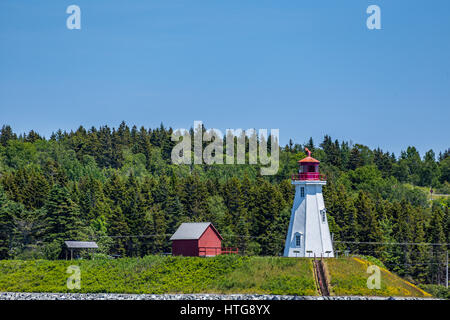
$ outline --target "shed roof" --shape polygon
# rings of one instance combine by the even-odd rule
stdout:
[[[69,248],[74,249],[95,248],[98,248],[98,244],[97,246],[96,242],[82,241],[65,241],[65,245]]]
[[[196,223],[182,223],[175,232],[169,240],[194,240],[199,239],[209,226],[211,225],[212,229],[216,232],[219,237],[223,240],[222,236],[219,233],[215,228],[210,222],[200,222]]]

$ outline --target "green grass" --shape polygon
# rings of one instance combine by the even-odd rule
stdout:
[[[235,293],[244,292],[258,293],[310,295],[315,294],[315,289],[310,260],[304,259],[270,258],[230,256],[220,256],[212,258],[177,257],[148,256],[143,258],[128,258],[112,260],[45,261],[47,260],[25,261],[4,260],[0,262],[0,291],[39,292],[83,292],[130,293]],[[78,265],[81,270],[81,290],[69,290],[66,285],[67,278],[71,275],[65,272],[70,265]]]
[[[331,290],[333,295],[355,295],[378,296],[403,296],[426,297],[432,297],[430,295],[419,288],[388,271],[387,269],[380,267],[380,289],[369,289],[367,285],[368,277],[373,273],[367,273],[367,268],[374,263],[358,258],[341,258],[337,259],[326,259],[326,263],[330,279]]]
[[[143,258],[134,258],[90,260],[58,261],[36,260],[21,261],[17,260],[0,260],[0,291],[21,292],[62,292],[107,293],[227,293],[281,294],[296,295],[317,295],[311,259],[303,258],[220,256],[212,258],[156,256],[147,256]],[[350,258],[340,258],[338,259],[326,259],[326,267],[330,276],[332,294],[339,295],[428,296],[425,292],[382,268],[380,290],[368,290],[366,283],[369,275],[366,271],[371,262]],[[66,284],[69,275],[66,271],[69,265],[78,265],[81,271],[81,289],[69,290]]]
[[[245,293],[278,294],[301,295],[316,295],[317,293],[313,276],[313,267],[310,259],[292,258],[264,257],[252,257],[239,267],[225,277],[224,277],[217,282],[217,288],[222,292]]]
[[[433,200],[444,199],[449,197],[450,195],[446,194],[442,194],[436,191],[435,188],[433,188],[434,192],[432,195],[432,197],[430,197],[430,187],[414,186],[416,185],[409,184],[407,183],[404,185],[410,189],[417,189],[425,193],[427,197],[427,200],[429,200],[432,198]]]

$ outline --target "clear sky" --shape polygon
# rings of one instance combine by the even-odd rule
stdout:
[[[31,128],[47,136],[58,129],[74,130],[80,125],[87,127],[105,125],[118,126],[123,119],[130,125],[157,127],[161,122],[174,128],[190,128],[195,120],[201,120],[207,128],[216,128],[224,131],[228,128],[280,128],[280,140],[284,145],[290,138],[299,143],[305,143],[310,135],[319,143],[325,134],[393,152],[397,155],[409,145],[416,145],[422,154],[431,148],[438,152],[450,147],[450,0],[394,0],[322,0],[312,1],[290,0],[145,0],[140,1],[62,0],[45,1],[27,0],[0,0],[0,124],[10,124],[16,132],[28,132]],[[81,30],[68,30],[66,26],[66,7],[76,3],[81,9]],[[381,7],[381,30],[368,30],[366,26],[366,9],[371,3]]]

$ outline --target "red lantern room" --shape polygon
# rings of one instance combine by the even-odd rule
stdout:
[[[299,174],[295,175],[293,175],[292,180],[326,180],[324,176],[319,173],[319,165],[320,161],[311,157],[311,151],[307,148],[305,148],[305,149],[307,153],[307,157],[303,159],[298,161],[299,165]]]

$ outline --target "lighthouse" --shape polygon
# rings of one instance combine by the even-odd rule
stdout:
[[[285,244],[284,256],[289,257],[334,257],[332,244],[322,192],[322,188],[326,183],[326,178],[319,173],[319,161],[311,157],[311,152],[305,148],[309,156],[299,161],[299,173],[292,176],[291,182],[295,187],[295,194],[288,231]]]

